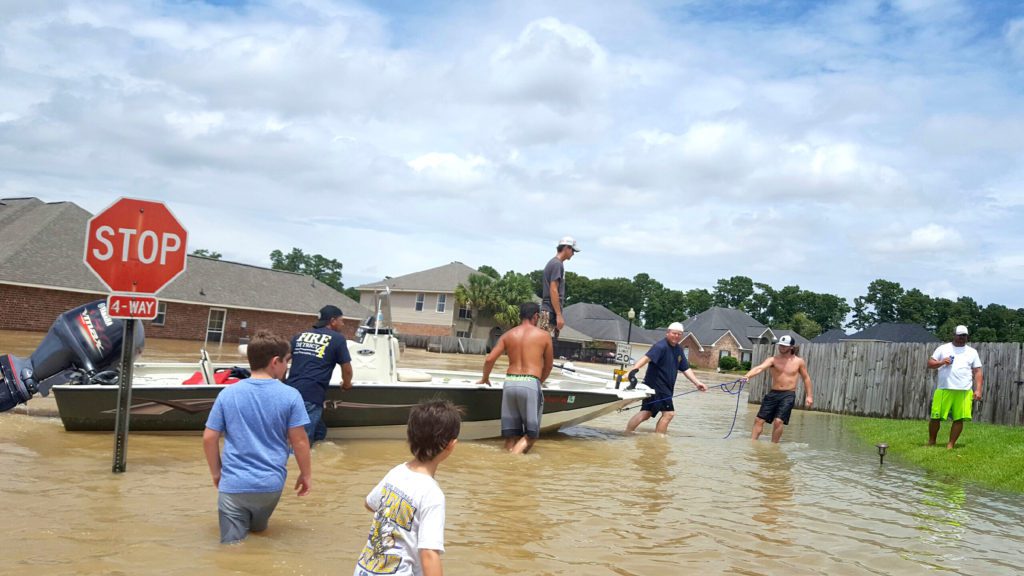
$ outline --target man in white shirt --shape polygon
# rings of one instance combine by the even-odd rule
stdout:
[[[959,325],[955,328],[953,341],[940,346],[934,351],[927,364],[929,369],[938,369],[938,384],[934,394],[931,409],[929,428],[929,445],[935,445],[941,422],[952,414],[953,423],[951,427],[947,449],[953,449],[963,429],[963,422],[972,418],[972,402],[981,400],[983,377],[981,360],[975,348],[967,346],[968,332],[967,326]]]

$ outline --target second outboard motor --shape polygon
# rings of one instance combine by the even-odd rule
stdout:
[[[37,391],[46,397],[53,385],[67,383],[75,374],[84,374],[88,381],[102,371],[111,368],[119,362],[122,347],[123,323],[109,317],[105,300],[98,300],[63,313],[54,323],[40,344],[27,360],[9,354],[0,356],[0,412],[8,411],[20,403],[26,403]],[[134,335],[133,361],[142,351],[144,344],[144,334],[141,322],[137,320]]]

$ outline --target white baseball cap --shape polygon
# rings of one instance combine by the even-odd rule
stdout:
[[[967,327],[963,325],[958,325],[955,329],[954,334],[957,335],[965,335],[969,334]]]
[[[667,329],[668,331],[672,331],[685,332],[683,324],[679,322],[672,322]]]
[[[794,340],[792,336],[788,335],[784,335],[778,339],[778,346],[794,346]]]
[[[582,251],[578,248],[576,240],[570,236],[565,236],[559,240],[557,246],[568,246],[572,248],[574,252],[578,252]]]

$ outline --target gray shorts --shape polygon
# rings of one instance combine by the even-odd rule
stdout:
[[[222,544],[232,543],[244,540],[250,531],[255,532],[261,532],[267,528],[270,517],[275,509],[281,495],[281,491],[264,493],[229,493],[219,492],[218,501],[219,524]]]
[[[501,433],[505,438],[526,436],[532,438],[539,438],[541,416],[543,412],[543,396],[539,379],[530,375],[508,375],[504,382],[501,409]]]

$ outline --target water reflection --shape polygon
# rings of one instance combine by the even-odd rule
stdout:
[[[754,467],[751,473],[751,485],[759,491],[761,507],[759,511],[752,515],[752,520],[769,528],[775,528],[786,515],[787,509],[792,506],[795,491],[792,472],[793,464],[783,449],[777,444],[758,442],[752,444],[751,456]],[[790,542],[786,533],[774,534],[785,542]]]
[[[453,576],[491,574],[542,575],[756,574],[760,575],[933,574],[937,571],[992,575],[1024,574],[1024,496],[997,493],[928,476],[888,459],[880,469],[875,447],[861,444],[844,426],[843,416],[796,412],[782,444],[752,443],[740,436],[721,441],[734,409],[729,397],[704,396],[686,405],[687,424],[663,434],[621,435],[630,413],[611,414],[565,434],[542,438],[531,455],[515,458],[503,452],[500,441],[464,442],[440,469],[437,478],[447,497],[445,573]],[[266,534],[233,548],[217,544],[216,499],[197,436],[131,435],[127,474],[111,475],[112,434],[66,433],[58,420],[0,413],[0,493],[7,500],[2,519],[8,536],[0,562],[0,574],[64,575],[69,574],[349,574],[365,541],[370,518],[361,501],[389,468],[409,457],[405,443],[396,441],[326,442],[313,449],[314,491],[307,499],[285,495]],[[418,350],[402,358],[465,370],[479,369],[480,357],[428,354]],[[195,343],[158,343],[147,353],[192,358]],[[0,350],[23,354],[34,349],[31,343]],[[749,423],[756,408],[740,406],[740,418]]]

